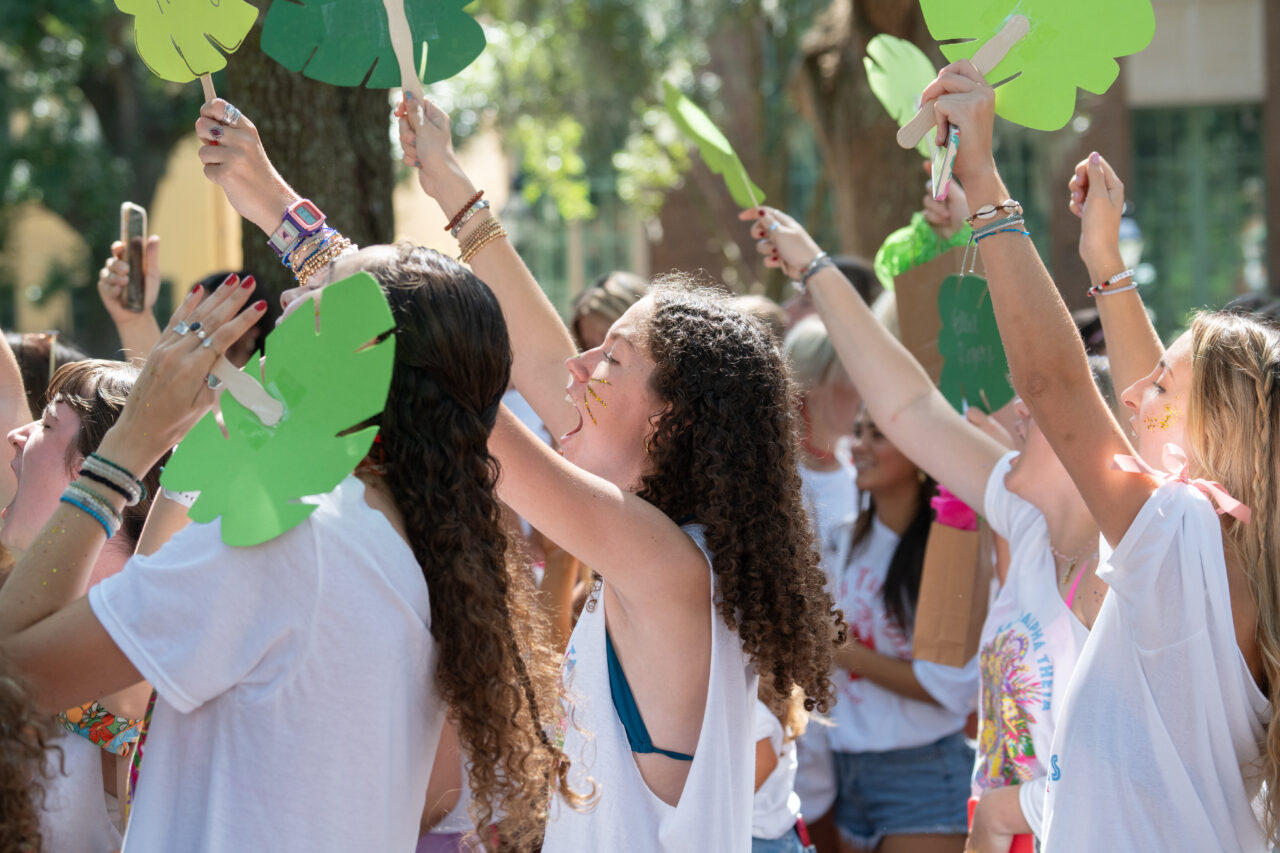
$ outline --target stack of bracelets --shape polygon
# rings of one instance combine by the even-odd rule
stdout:
[[[985,204],[965,220],[973,227],[973,240],[975,244],[988,237],[1001,233],[1017,233],[1027,237],[1031,234],[1024,228],[1023,209],[1019,202],[1009,199],[999,205]],[[1002,218],[991,222],[999,213],[1008,214]]]
[[[85,459],[83,468],[79,472],[80,478],[100,484],[124,497],[126,506],[132,506],[147,498],[146,486],[126,469],[94,453]],[[69,504],[81,510],[100,523],[109,539],[118,531],[123,521],[120,513],[116,511],[108,499],[93,489],[78,481],[71,483],[61,497],[61,502]]]
[[[281,259],[282,264],[291,269],[300,286],[306,286],[309,278],[350,249],[356,248],[352,242],[334,229],[324,224],[326,217],[310,200],[300,199],[288,207],[279,226],[268,239],[268,244]]]
[[[1137,288],[1137,284],[1133,279],[1136,270],[1129,268],[1111,277],[1101,284],[1091,286],[1087,292],[1089,296],[1110,295],[1130,291]],[[1122,287],[1111,289],[1116,283],[1128,279],[1130,283]]]
[[[478,252],[490,243],[508,235],[491,211],[489,215],[481,224],[465,237],[460,239],[460,253],[459,260],[463,263],[469,263]],[[491,206],[489,201],[482,199],[484,193],[481,189],[470,200],[449,222],[445,227],[456,239],[459,235],[462,228],[474,217]]]

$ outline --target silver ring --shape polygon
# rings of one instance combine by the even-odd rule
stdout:
[[[202,338],[201,348],[207,349],[211,347],[213,342],[211,337],[207,338]]]
[[[199,329],[194,332],[199,340],[204,341],[206,340],[208,336],[206,332],[203,329]]]
[[[242,115],[241,111],[232,104],[227,103],[224,111],[224,115],[221,120],[221,123],[229,127],[236,127]]]
[[[210,389],[215,389],[221,384],[221,380],[216,376],[210,373],[207,377],[207,384]]]
[[[768,226],[767,233],[771,233],[779,227],[779,223],[775,221]]]
[[[190,328],[185,321],[180,321],[172,330],[180,336],[183,336],[189,332]]]

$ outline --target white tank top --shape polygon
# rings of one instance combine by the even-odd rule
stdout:
[[[61,750],[61,765],[58,750],[51,750],[46,757],[46,765],[52,775],[46,784],[46,795],[40,817],[44,852],[49,853],[110,853],[121,848],[122,836],[108,813],[103,785],[102,766],[103,748],[76,734],[66,733],[54,742]]]
[[[628,851],[685,851],[701,853],[741,853],[750,849],[755,755],[754,725],[758,678],[737,634],[729,629],[715,608],[716,589],[714,572],[711,585],[712,638],[710,676],[701,728],[685,786],[676,807],[663,802],[649,788],[640,774],[612,699],[606,659],[604,597],[598,591],[596,608],[583,612],[570,639],[563,671],[573,724],[564,728],[564,750],[573,763],[569,778],[576,790],[589,791],[588,775],[596,783],[598,799],[592,809],[578,813],[558,798],[552,803],[543,849],[547,853],[578,853],[589,850]],[[690,525],[684,529],[708,558],[702,528]]]

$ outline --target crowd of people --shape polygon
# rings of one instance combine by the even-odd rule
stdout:
[[[828,256],[793,217],[767,206],[741,212],[765,267],[782,269],[799,293],[783,307],[677,273],[652,282],[614,271],[583,291],[563,322],[453,153],[448,115],[408,95],[396,111],[404,159],[459,241],[460,262],[412,243],[356,248],[274,169],[250,119],[222,99],[203,104],[196,126],[204,170],[239,214],[262,231],[298,279],[276,307],[249,273],[217,274],[197,283],[164,328],[121,304],[128,266],[118,244],[100,272],[99,292],[119,330],[127,362],[90,359],[49,334],[14,336],[0,350],[0,407],[14,462],[0,473],[5,563],[0,605],[0,849],[53,851],[476,850],[896,853],[1118,850],[1270,851],[1280,823],[1280,454],[1280,326],[1262,310],[1205,311],[1166,349],[1118,252],[1124,184],[1099,154],[1078,165],[1066,188],[1098,309],[1083,337],[1037,253],[991,155],[994,91],[967,61],[944,68],[922,99],[962,136],[949,201],[924,203],[937,228],[972,226],[1017,396],[999,412],[955,411],[896,333],[891,302],[865,262]],[[360,271],[377,280],[394,315],[395,360],[385,410],[361,425],[379,430],[369,455],[294,528],[253,548],[225,545],[220,524],[188,521],[193,496],[160,487],[169,452],[218,399],[209,376],[218,358],[254,364],[274,323],[300,310],[322,313],[325,288]],[[938,500],[965,505],[989,524],[994,575],[976,654],[960,667],[914,656],[915,621]]]

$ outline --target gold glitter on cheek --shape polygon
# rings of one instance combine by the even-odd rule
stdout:
[[[1180,410],[1176,406],[1166,405],[1162,417],[1148,417],[1144,419],[1144,424],[1148,431],[1164,431],[1169,429],[1172,425],[1176,423],[1181,414]]]
[[[590,404],[585,393],[584,392],[583,399],[584,407],[588,416],[593,424],[594,425],[598,426],[598,423],[590,408]]]

